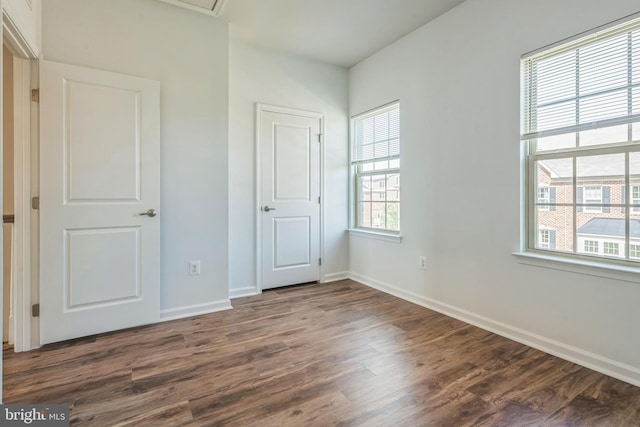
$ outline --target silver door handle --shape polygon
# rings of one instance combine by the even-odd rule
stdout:
[[[272,210],[276,210],[276,208],[270,208],[269,206],[265,206],[263,209],[264,212],[268,212]]]
[[[155,217],[157,214],[154,209],[149,209],[148,211],[139,213],[139,216],[142,216]]]

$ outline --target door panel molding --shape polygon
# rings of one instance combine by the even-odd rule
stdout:
[[[319,170],[319,195],[320,193],[318,251],[320,258],[324,258],[324,203],[325,199],[324,186],[325,146],[324,140],[325,130],[325,117],[323,113],[261,103],[255,103],[255,110],[255,207],[256,245],[255,250],[257,291],[261,293],[263,289],[263,229],[261,208],[263,204],[261,188],[262,182],[262,169],[261,165],[264,142],[261,135],[261,124],[265,113],[277,113],[319,120],[320,133]],[[323,268],[320,264],[319,269],[318,282],[322,282]],[[310,135],[310,145],[314,142],[314,137]]]

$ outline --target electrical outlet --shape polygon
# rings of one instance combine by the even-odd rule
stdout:
[[[201,271],[201,263],[198,259],[197,261],[190,261],[189,264],[189,275],[193,276],[200,275]]]
[[[427,268],[427,260],[426,256],[421,256],[420,255],[418,264],[420,269],[426,270]]]

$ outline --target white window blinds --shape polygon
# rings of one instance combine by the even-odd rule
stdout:
[[[400,158],[400,117],[399,104],[395,103],[382,109],[369,114],[354,117],[354,147],[352,157],[353,164],[359,164],[371,162],[378,162],[396,159]]]
[[[523,58],[523,124],[522,139],[526,140],[632,123],[640,120],[640,17],[623,24],[599,31],[565,44]]]

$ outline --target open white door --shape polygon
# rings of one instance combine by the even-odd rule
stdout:
[[[159,320],[160,252],[160,221],[154,210],[158,210],[160,199],[159,176],[160,151],[159,82],[113,73],[41,60],[40,65],[40,296],[40,340],[42,344],[155,322]]]
[[[321,115],[303,112],[267,111],[261,111],[259,124],[261,161],[260,188],[261,212],[262,289],[271,288],[315,281],[319,280],[320,228],[320,175]]]

